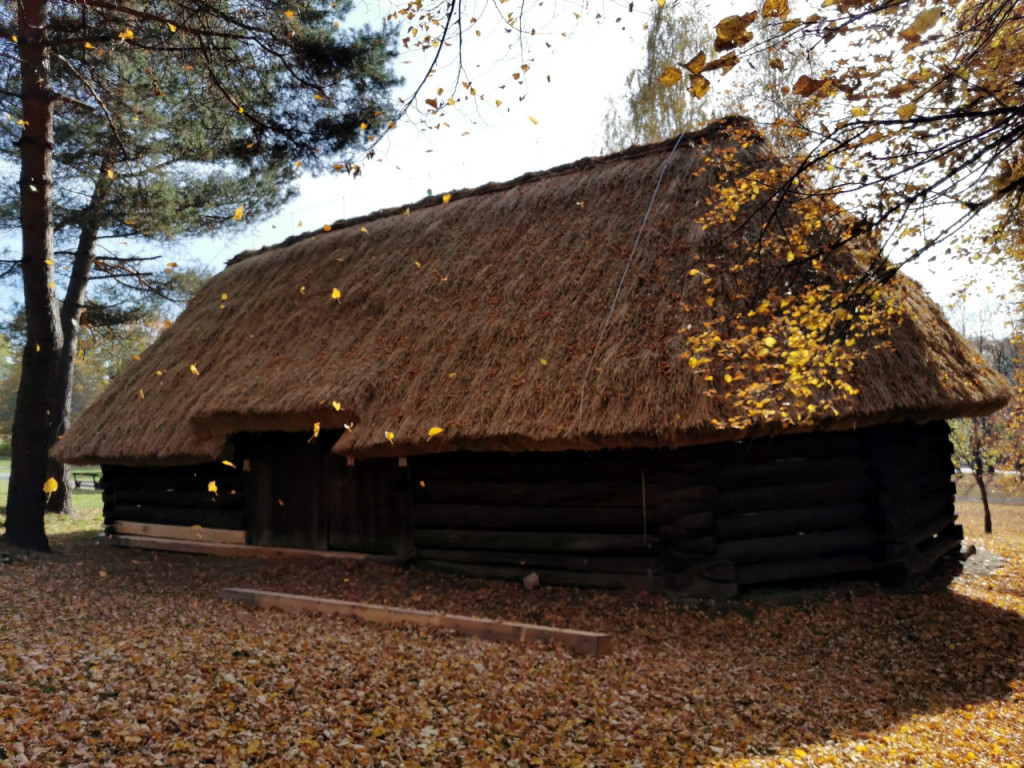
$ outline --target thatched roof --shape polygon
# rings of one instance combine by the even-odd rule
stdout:
[[[798,348],[814,313],[793,310],[795,298],[847,296],[847,286],[864,278],[866,261],[851,248],[773,256],[764,246],[793,234],[782,231],[801,216],[764,207],[764,193],[737,201],[732,192],[777,163],[746,121],[733,118],[673,141],[574,164],[364,217],[236,258],[203,289],[175,323],[77,421],[55,453],[71,463],[189,463],[221,458],[232,434],[259,430],[342,432],[333,450],[356,457],[417,454],[453,450],[544,450],[677,446],[793,431],[848,428],[909,419],[920,421],[990,412],[1005,403],[1007,387],[949,326],[916,284],[899,276],[865,299],[845,317],[889,317],[875,332],[840,322],[818,340],[817,357],[840,356],[809,364]],[[815,221],[808,243],[825,243],[820,233],[844,225],[841,214]],[[793,380],[785,366],[811,371]]]

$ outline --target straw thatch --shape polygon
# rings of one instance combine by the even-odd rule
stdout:
[[[55,453],[72,463],[145,464],[191,463],[225,457],[230,436],[238,432],[344,430],[333,450],[353,456],[405,455],[454,450],[546,450],[677,446],[793,431],[851,428],[907,419],[920,421],[990,412],[1004,404],[1007,385],[987,368],[912,281],[897,277],[885,287],[885,305],[899,309],[881,331],[863,335],[837,386],[819,387],[801,397],[817,406],[795,416],[787,411],[794,396],[756,354],[729,354],[770,403],[737,419],[738,400],[730,398],[714,359],[693,361],[692,334],[712,328],[728,337],[728,318],[743,318],[758,300],[772,256],[756,248],[786,212],[762,210],[764,196],[742,205],[723,225],[707,224],[722,188],[776,162],[746,122],[734,118],[674,141],[551,170],[359,219],[238,257],[203,289],[174,325],[82,415]],[[813,289],[836,295],[865,269],[850,248],[799,260]],[[797,295],[792,273],[770,282],[772,295]],[[736,339],[750,332],[737,320]]]

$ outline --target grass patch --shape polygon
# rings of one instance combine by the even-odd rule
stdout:
[[[101,490],[88,488],[72,489],[72,498],[74,511],[72,515],[47,514],[45,520],[46,533],[48,537],[93,536],[99,533],[103,527],[103,503]],[[9,484],[10,458],[0,458],[0,504],[0,535],[3,535],[6,518],[6,502]],[[100,471],[100,467],[81,467],[78,471]]]

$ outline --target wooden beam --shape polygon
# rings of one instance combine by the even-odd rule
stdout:
[[[241,602],[261,608],[275,608],[290,612],[309,611],[326,615],[354,616],[366,621],[390,624],[404,623],[455,630],[463,634],[497,641],[514,642],[548,641],[562,644],[584,655],[599,656],[609,652],[611,639],[609,634],[511,622],[507,622],[411,609],[248,589],[223,588],[220,593],[222,598]]]
[[[113,526],[115,533],[125,535],[145,536],[206,542],[226,544],[245,544],[245,532],[240,530],[233,530],[209,528],[198,526],[182,526],[132,522],[126,521],[116,521]]]
[[[314,558],[361,561],[394,564],[404,563],[408,559],[399,556],[339,551],[229,544],[158,537],[114,534],[109,540],[112,545],[142,549],[212,555],[273,558],[277,557]]]
[[[655,552],[658,542],[657,537],[638,534],[569,533],[561,532],[511,531],[442,529],[421,529],[414,531],[414,540],[417,548],[483,550],[574,553],[578,554],[641,555]]]

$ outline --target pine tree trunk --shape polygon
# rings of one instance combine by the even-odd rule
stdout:
[[[79,341],[80,324],[85,305],[86,291],[94,261],[102,207],[106,201],[111,184],[107,171],[110,166],[104,163],[97,178],[90,204],[85,210],[67,291],[59,313],[63,339],[54,386],[54,401],[52,428],[49,445],[54,446],[70,425],[74,377]],[[68,466],[50,458],[48,476],[58,480],[58,489],[48,498],[46,512],[71,514],[73,510],[70,471]]]
[[[21,93],[24,127],[19,146],[21,164],[20,191],[22,242],[22,267],[27,333],[12,433],[12,461],[7,503],[6,540],[15,546],[42,551],[49,549],[44,526],[44,514],[54,381],[63,340],[54,288],[52,201],[53,97],[51,92],[47,42],[48,0],[21,0],[18,5],[18,46],[21,59]]]

